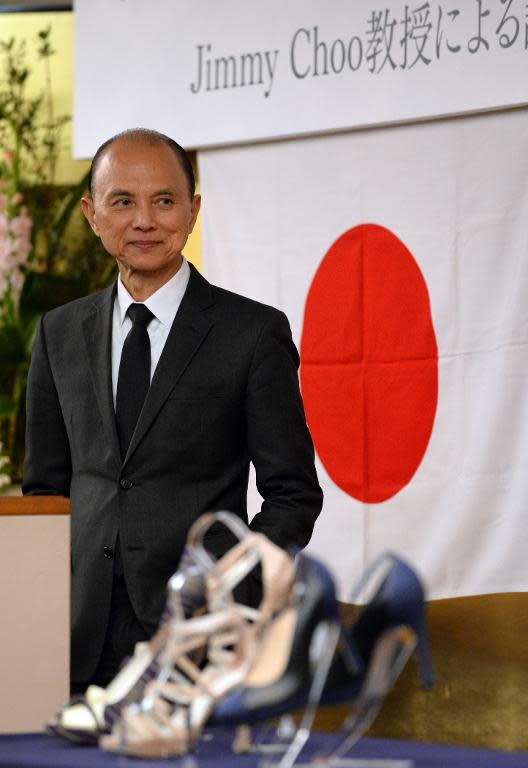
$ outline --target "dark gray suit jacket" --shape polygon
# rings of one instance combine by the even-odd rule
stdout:
[[[247,521],[246,502],[249,462],[253,462],[263,505],[250,526],[284,547],[306,545],[323,502],[314,467],[313,446],[307,429],[297,381],[298,357],[284,313],[213,286],[192,267],[190,281],[160,359],[126,457],[121,461],[115,422],[111,381],[111,333],[115,286],[49,312],[41,320],[34,345],[28,381],[26,450],[23,487],[25,494],[59,494],[71,497],[72,613],[72,680],[88,680],[97,665],[108,620],[113,562],[107,557],[119,534],[127,588],[137,616],[149,632],[154,631],[165,603],[166,583],[177,567],[190,525],[205,511],[228,509]],[[216,555],[222,554],[231,542],[213,531],[206,543]]]

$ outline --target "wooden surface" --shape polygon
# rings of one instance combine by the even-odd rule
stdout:
[[[15,515],[19,516],[28,515],[68,515],[70,512],[70,503],[69,499],[59,496],[6,496],[0,498],[0,516],[4,516]]]
[[[37,498],[37,503],[18,505],[23,509],[30,510],[21,514],[0,515],[0,732],[23,732],[39,730],[68,696],[69,688],[70,617],[69,593],[70,567],[70,519],[67,514],[55,512],[58,505],[65,510],[65,499],[54,500],[55,508],[48,499],[42,506]],[[43,508],[51,511],[42,513]]]

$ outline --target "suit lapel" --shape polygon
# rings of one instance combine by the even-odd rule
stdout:
[[[191,266],[191,275],[187,289],[170,331],[158,364],[148,393],[124,461],[126,464],[158,414],[166,400],[203,342],[210,330],[212,323],[203,311],[213,303],[211,285]]]
[[[86,349],[89,360],[89,368],[104,428],[107,433],[107,437],[117,461],[121,463],[113,402],[111,345],[112,337],[112,319],[116,287],[115,283],[97,296],[88,315],[83,322],[83,330]]]

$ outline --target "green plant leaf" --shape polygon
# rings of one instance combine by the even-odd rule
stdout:
[[[0,394],[0,420],[8,418],[16,411],[16,406],[12,398],[2,394]]]
[[[63,205],[57,217],[53,223],[53,228],[56,235],[56,242],[59,242],[63,234],[74,211],[76,210],[80,200],[87,187],[89,172],[88,170],[78,183],[71,190],[65,197]]]

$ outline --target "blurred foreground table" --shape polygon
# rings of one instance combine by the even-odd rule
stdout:
[[[360,768],[365,759],[372,760],[371,768],[383,768],[390,765],[389,761],[399,768],[460,768],[526,768],[528,764],[528,754],[501,752],[497,751],[383,739],[363,739],[347,754]],[[165,768],[169,765],[183,765],[179,759],[145,760],[102,752],[96,747],[82,747],[71,745],[49,735],[0,736],[0,767],[5,768],[88,768]],[[254,755],[234,755],[230,749],[233,733],[226,729],[213,729],[211,741],[202,741],[185,765],[195,768],[257,768],[266,757]],[[332,738],[329,734],[315,733],[299,760],[304,764]]]
[[[69,625],[70,537],[69,500],[59,497],[47,496],[43,497],[0,497],[0,733],[15,733],[41,730],[42,726],[69,695]]]

